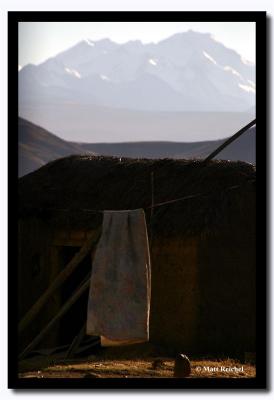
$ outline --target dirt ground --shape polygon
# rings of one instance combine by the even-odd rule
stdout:
[[[131,360],[127,359],[104,359],[97,356],[89,356],[88,358],[75,360],[61,360],[47,359],[39,357],[31,360],[22,362],[19,366],[19,378],[168,378],[173,377],[174,365],[174,359],[170,358],[157,358],[135,359]],[[256,369],[254,365],[248,364],[242,364],[236,360],[230,359],[222,360],[191,360],[191,373],[189,378],[254,378],[256,375]]]

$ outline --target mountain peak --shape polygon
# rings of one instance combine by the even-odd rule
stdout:
[[[208,38],[213,39],[211,34],[210,33],[206,33],[195,31],[191,29],[189,29],[189,30],[176,33],[167,38],[161,41],[163,42],[173,40],[175,39],[178,40],[189,38],[198,39],[204,38]]]
[[[193,45],[196,49],[196,47],[201,47],[201,45],[205,43],[209,44],[214,41],[213,40],[213,39],[209,33],[203,33],[191,30],[180,32],[179,32],[172,35],[167,38],[162,40],[157,43],[157,46],[164,47],[176,46],[177,48],[183,46],[184,48],[188,47],[190,51],[191,50]]]
[[[104,44],[107,43],[116,43],[114,42],[110,39],[106,37],[106,38],[99,39],[97,42],[98,43]]]
[[[93,47],[95,46],[94,40],[93,42],[91,39],[86,39],[82,42],[84,42],[90,46]]]
[[[188,110],[209,111],[243,111],[255,105],[255,68],[242,61],[239,54],[213,39],[210,33],[203,33],[189,30],[185,32],[180,32],[158,43],[143,43],[139,40],[131,40],[125,43],[116,43],[109,38],[102,38],[98,40],[87,38],[76,44],[72,47],[34,68],[34,74],[23,72],[24,68],[19,72],[21,92],[31,101],[43,98],[46,89],[48,98],[54,98],[58,91],[58,101],[69,102],[72,98],[83,104],[89,103],[117,108],[121,107],[139,110],[170,111]],[[30,88],[29,82],[33,79],[34,75],[37,85]]]
[[[98,46],[99,46],[103,47],[107,49],[109,48],[113,48],[120,45],[117,44],[117,43],[108,38],[103,38],[99,40],[94,43]]]
[[[144,44],[141,40],[131,40],[124,43],[123,42],[122,47],[128,49],[130,49],[132,51],[136,51],[141,50],[143,49],[145,45]]]

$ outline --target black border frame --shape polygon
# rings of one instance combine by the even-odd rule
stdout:
[[[257,251],[257,301],[256,305],[257,323],[257,337],[256,341],[257,359],[257,377],[251,379],[211,378],[191,379],[157,378],[159,379],[137,378],[126,379],[120,378],[108,378],[95,380],[83,379],[44,379],[18,378],[17,371],[17,294],[16,277],[17,255],[14,249],[17,244],[17,216],[11,206],[8,207],[8,305],[8,388],[19,389],[145,389],[267,389],[267,362],[266,355],[267,333],[266,329],[267,315],[267,291],[266,280],[267,276],[266,209],[267,155],[267,137],[266,100],[267,96],[266,83],[267,18],[266,11],[208,11],[204,12],[164,11],[59,11],[13,11],[8,13],[8,182],[8,193],[9,205],[12,198],[17,196],[17,181],[18,161],[14,154],[18,154],[18,23],[36,21],[76,22],[109,21],[118,22],[125,21],[129,22],[133,21],[162,22],[168,21],[223,22],[256,22],[256,106],[257,128],[260,136],[256,141],[257,174],[259,174],[257,196],[257,250],[259,250],[258,243],[258,236],[263,244],[261,251]]]

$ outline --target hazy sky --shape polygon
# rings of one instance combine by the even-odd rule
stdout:
[[[66,49],[83,39],[97,40],[108,37],[114,41],[121,43],[131,40],[138,39],[145,43],[150,42],[157,42],[179,32],[183,32],[192,29],[199,32],[206,32],[211,33],[214,37],[228,47],[235,50],[246,59],[255,63],[255,23],[249,22],[21,22],[19,25],[19,65],[22,66],[29,63],[38,64]]]

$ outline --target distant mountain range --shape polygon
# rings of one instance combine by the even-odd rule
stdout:
[[[243,60],[239,54],[213,39],[212,35],[190,31],[188,32],[176,34],[156,44],[144,44],[139,41],[131,41],[124,44],[118,44],[107,39],[97,41],[85,40],[37,66],[33,65],[28,65],[21,69],[19,74],[20,88],[20,101],[46,101],[51,100],[83,103],[138,110],[157,111],[245,111],[255,103],[255,69],[254,65]]]
[[[170,140],[169,134],[173,140],[193,141],[217,138],[209,132],[212,124],[207,125],[206,121],[198,119],[191,130],[187,129],[190,114],[203,113],[214,115],[221,113],[234,113],[236,119],[245,119],[246,123],[253,118],[255,107],[255,66],[241,58],[239,54],[218,42],[209,34],[189,32],[179,33],[157,43],[144,44],[139,41],[130,41],[121,45],[108,39],[96,41],[84,40],[74,46],[36,66],[31,64],[24,66],[19,73],[19,115],[53,131],[66,140],[93,142],[105,141],[160,140]],[[227,137],[234,129],[233,118],[228,117],[223,123],[218,138]],[[158,131],[152,134],[149,125],[158,126]],[[117,135],[113,135],[113,128],[117,131]],[[130,125],[137,134],[131,132]],[[127,130],[124,120],[128,121]],[[164,130],[160,128],[164,121]],[[237,129],[243,124],[241,120]]]
[[[46,130],[19,117],[18,133],[19,131],[19,164],[18,176],[23,176],[37,169],[48,162],[58,158],[73,154],[108,155],[123,157],[146,158],[182,158],[186,159],[197,158],[204,158],[220,145],[224,140],[198,142],[193,143],[173,142],[140,142],[118,143],[77,143],[67,142],[59,138]],[[253,127],[245,133],[236,141],[222,151],[216,158],[219,159],[240,160],[255,164],[256,160],[255,148],[256,136],[256,127]]]
[[[165,158],[186,159],[205,158],[222,144],[226,139],[221,140],[196,142],[191,143],[181,142],[167,142],[163,141],[151,142],[138,142],[116,143],[105,143],[83,144],[77,144],[84,149],[102,155],[108,155],[120,157],[145,158]],[[217,159],[236,161],[245,161],[254,164],[256,163],[256,127],[254,126],[238,139],[227,147],[216,156]]]

